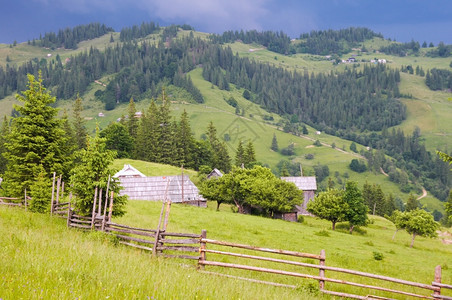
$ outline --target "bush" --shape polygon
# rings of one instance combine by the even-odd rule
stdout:
[[[318,140],[316,140],[313,144],[313,145],[318,147],[322,146],[321,142]]]
[[[359,173],[365,172],[367,169],[366,164],[364,162],[360,161],[357,159],[352,159],[352,160],[349,166],[351,170],[352,170]]]
[[[302,223],[304,223],[304,216],[302,215],[298,215],[297,218],[297,222]]]
[[[308,153],[310,154],[306,154],[305,157],[305,159],[310,160],[314,159],[314,154]]]
[[[330,235],[330,233],[326,230],[324,229],[320,231],[314,233],[315,235],[320,236],[329,237]]]
[[[381,252],[373,251],[373,258],[378,261],[383,260],[384,257],[382,253]]]

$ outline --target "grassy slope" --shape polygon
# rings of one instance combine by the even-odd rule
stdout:
[[[46,299],[101,298],[124,299],[178,299],[182,298],[219,299],[313,299],[317,297],[306,292],[310,281],[263,274],[251,274],[245,271],[227,270],[231,274],[298,285],[298,290],[270,287],[196,273],[193,262],[166,259],[154,259],[147,253],[121,246],[113,246],[111,240],[99,233],[86,233],[66,228],[65,220],[0,206],[0,242],[2,246],[0,270],[0,295],[5,299]],[[393,225],[386,220],[378,217],[372,218],[374,223],[365,228],[366,234],[361,235],[329,230],[330,223],[308,217],[303,224],[232,213],[228,207],[223,205],[220,212],[214,211],[215,203],[209,203],[209,208],[205,209],[180,205],[172,205],[168,231],[197,233],[206,228],[208,238],[267,247],[314,253],[319,253],[322,248],[326,250],[326,264],[426,283],[432,282],[435,265],[443,265],[443,282],[450,283],[452,279],[452,271],[447,267],[452,259],[452,249],[437,239],[433,240],[417,237],[414,248],[409,248],[410,236],[404,232],[398,232],[395,241],[391,240],[394,230]],[[130,201],[127,215],[113,220],[118,223],[147,228],[156,228],[161,202],[139,201]],[[262,262],[252,263],[259,266],[281,268],[281,266]],[[373,252],[380,252],[384,257],[382,261],[373,260]],[[316,271],[288,267],[289,270],[316,274]],[[223,257],[221,261],[243,263],[235,259]],[[352,292],[348,287],[340,286],[341,291]],[[345,275],[342,279],[358,280]],[[343,247],[346,239],[348,247]]]

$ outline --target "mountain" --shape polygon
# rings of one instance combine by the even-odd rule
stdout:
[[[450,49],[448,45],[436,47],[418,47],[419,43],[399,43],[386,40],[380,35],[364,28],[352,28],[336,31],[320,31],[300,35],[299,39],[291,40],[283,33],[249,31],[226,32],[222,35],[212,35],[196,32],[188,25],[160,27],[152,23],[144,24],[113,32],[103,25],[79,27],[56,34],[45,34],[43,38],[21,44],[0,46],[1,115],[11,115],[12,92],[25,89],[25,74],[42,72],[44,82],[59,99],[58,105],[70,110],[73,97],[79,92],[84,100],[85,116],[92,119],[88,124],[92,129],[97,119],[102,127],[126,114],[126,105],[133,96],[139,109],[145,111],[151,97],[158,97],[163,86],[172,103],[173,115],[177,116],[185,109],[189,114],[195,137],[199,139],[206,130],[209,120],[214,122],[221,139],[225,140],[232,157],[239,140],[251,140],[255,145],[258,160],[279,172],[284,164],[294,173],[293,165],[302,163],[305,174],[315,174],[317,164],[327,165],[336,185],[341,185],[347,178],[356,179],[362,184],[366,181],[383,185],[386,193],[391,192],[403,198],[408,197],[399,190],[421,194],[423,187],[436,195],[423,198],[431,210],[443,211],[436,199],[444,200],[452,181],[446,165],[437,159],[433,151],[437,149],[445,150],[449,147],[451,104],[447,90],[447,72],[435,72],[432,68],[450,71]],[[359,174],[349,169],[350,161],[355,158],[366,160],[370,171]],[[62,37],[93,28],[103,28],[107,34],[98,36],[79,34],[89,40]],[[274,133],[281,148],[293,147],[294,155],[286,156],[269,148]],[[446,82],[446,86],[441,91],[428,89],[426,83],[428,73],[431,82]],[[352,143],[358,144],[357,154],[349,149]],[[318,139],[324,146],[317,147],[312,144]],[[303,134],[303,126],[308,129],[309,134]],[[96,117],[102,110],[104,117]]]

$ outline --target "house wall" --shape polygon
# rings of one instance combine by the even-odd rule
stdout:
[[[305,190],[304,192],[303,190],[304,199],[303,203],[301,205],[297,205],[296,207],[297,211],[298,214],[305,215],[310,215],[310,214],[307,210],[307,206],[308,202],[314,199],[315,195],[315,191],[311,190]]]

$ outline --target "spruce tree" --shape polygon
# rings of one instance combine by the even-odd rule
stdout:
[[[355,226],[361,226],[366,225],[367,219],[367,207],[362,196],[362,194],[358,187],[357,182],[347,181],[344,194],[344,201],[348,204],[348,208],[345,215],[346,220],[350,223],[350,233],[352,233]]]
[[[28,89],[15,97],[25,105],[21,106],[14,107],[21,114],[12,120],[11,133],[7,136],[6,150],[4,155],[8,162],[7,169],[5,173],[5,186],[8,194],[11,196],[22,197],[25,187],[28,191],[31,185],[36,179],[41,171],[41,164],[47,176],[54,172],[64,175],[65,167],[69,159],[64,152],[64,146],[67,141],[62,125],[62,121],[57,118],[57,109],[51,106],[57,99],[51,96],[43,85],[41,75],[37,81],[33,75],[28,75]]]
[[[256,159],[254,147],[253,143],[250,141],[249,141],[246,147],[244,155],[244,159],[245,167],[250,168],[256,163]]]
[[[113,215],[120,216],[125,214],[125,206],[127,202],[127,196],[119,196],[120,185],[118,181],[112,177],[116,173],[110,167],[115,158],[115,152],[110,150],[106,149],[106,139],[99,136],[99,131],[97,127],[95,138],[89,138],[87,149],[82,149],[76,153],[77,157],[80,162],[74,169],[71,177],[72,191],[75,195],[75,207],[78,212],[83,215],[91,215],[93,207],[94,196],[96,187],[101,188],[106,192],[109,176],[111,176],[109,190],[114,192],[114,198]],[[106,194],[101,197],[106,200]]]
[[[50,207],[51,195],[51,182],[50,178],[46,174],[44,169],[41,164],[39,167],[40,171],[35,181],[31,184],[29,194],[31,196],[31,200],[29,203],[29,210],[35,212],[44,213],[48,211]]]
[[[7,140],[6,139],[10,131],[8,119],[5,115],[4,117],[1,128],[0,129],[0,174],[2,174],[6,171],[7,161],[3,154],[6,151],[5,144]]]
[[[271,147],[270,146],[271,150],[272,150],[276,152],[279,150],[277,139],[275,133],[273,136]]]
[[[154,100],[151,100],[148,110],[143,115],[139,124],[136,142],[135,155],[137,159],[154,162],[158,161],[157,160],[157,151],[156,153],[158,137],[157,135],[158,121],[157,110],[158,110],[157,106]]]
[[[240,167],[245,163],[244,158],[245,160],[245,150],[243,147],[243,145],[242,140],[240,140],[236,151],[235,164],[236,166]]]
[[[178,140],[180,149],[181,161],[182,165],[183,163],[185,167],[195,168],[193,156],[194,148],[194,140],[190,125],[189,118],[185,109],[180,118],[178,129]]]

